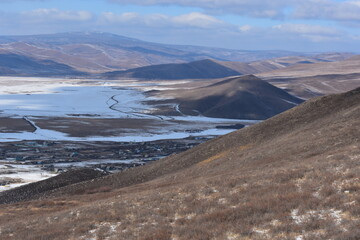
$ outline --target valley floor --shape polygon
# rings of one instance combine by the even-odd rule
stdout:
[[[1,77],[0,82],[2,86],[0,93],[0,142],[9,142],[27,140],[84,141],[119,141],[123,142],[130,141],[151,141],[165,139],[179,139],[194,136],[223,135],[234,130],[216,128],[216,126],[240,124],[249,125],[258,121],[214,118],[203,117],[199,114],[190,116],[182,113],[177,104],[170,104],[156,103],[159,99],[147,96],[146,92],[151,90],[176,89],[178,85],[183,85],[187,81],[178,81],[142,82],[134,80],[123,80],[107,82],[99,80],[55,79],[41,78],[13,78]],[[167,108],[168,112],[164,115],[158,115],[154,112]]]
[[[199,114],[190,116],[182,113],[178,104],[169,104],[157,103],[158,98],[150,97],[146,92],[155,90],[176,89],[187,84],[198,86],[199,83],[189,83],[185,81],[159,81],[113,80],[109,82],[89,79],[70,79],[15,77],[0,77],[1,88],[0,93],[0,191],[8,189],[44,179],[70,169],[84,167],[98,168],[107,171],[119,171],[130,167],[142,165],[147,162],[157,160],[165,156],[188,149],[215,136],[226,134],[235,130],[232,126],[252,125],[258,121],[250,120],[240,120],[213,118],[204,117]],[[166,114],[159,115],[154,112],[167,109]]]
[[[0,143],[0,175],[0,192],[30,183],[46,179],[57,175],[63,172],[76,169],[87,168],[97,169],[106,172],[114,173],[138,166],[160,159],[169,155],[187,150],[210,139],[210,137],[191,137],[191,138],[172,140],[162,140],[146,142],[82,142],[78,141],[74,142],[58,141],[34,141],[8,142]]]

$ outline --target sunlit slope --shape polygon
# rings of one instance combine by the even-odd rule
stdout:
[[[284,113],[258,124],[207,142],[183,153],[171,156],[148,165],[133,169],[120,173],[62,188],[44,196],[45,200],[2,206],[0,218],[1,236],[6,239],[23,239],[29,235],[36,239],[82,239],[97,238],[122,239],[291,239],[299,238],[310,239],[356,239],[359,233],[359,188],[358,181],[360,170],[359,158],[360,154],[360,88],[350,92],[313,99]]]
[[[311,64],[300,64],[268,72],[257,74],[257,76],[265,80],[278,87],[285,89],[292,94],[304,98],[310,98],[316,96],[345,92],[360,86],[360,63],[359,56],[355,56],[342,61],[317,63]]]

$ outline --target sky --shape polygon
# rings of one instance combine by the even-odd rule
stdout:
[[[83,32],[94,31],[107,32],[148,41],[171,44],[195,45],[247,50],[286,50],[308,52],[351,52],[360,53],[360,0],[0,0],[0,35],[18,35],[43,34],[65,32]]]

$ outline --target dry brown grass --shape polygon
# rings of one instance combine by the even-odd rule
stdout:
[[[316,121],[303,123],[298,119],[291,123],[288,118],[278,130],[270,128],[268,122],[201,145],[189,151],[140,168],[127,171],[119,175],[107,177],[93,182],[63,189],[47,199],[2,206],[0,213],[0,239],[7,239],[148,239],[174,239],[179,240],[198,239],[202,240],[247,239],[314,239],[359,239],[360,213],[360,200],[359,187],[360,171],[359,112],[345,107],[344,111],[337,110],[336,115],[320,113]],[[74,190],[83,189],[83,192],[73,195]],[[290,116],[297,117],[296,112],[289,112]],[[207,164],[196,164],[205,160]],[[248,144],[252,145],[248,148],[242,148]],[[322,104],[314,103],[322,108]]]
[[[28,203],[36,217],[36,221],[22,217],[20,208],[12,211],[12,224],[4,224],[1,231],[2,236],[19,239],[24,237],[30,227],[33,239],[88,239],[93,237],[100,239],[230,239],[227,235],[238,236],[233,239],[293,239],[301,235],[305,239],[355,239],[353,232],[360,222],[359,196],[354,188],[350,193],[347,186],[355,184],[359,176],[352,173],[360,171],[360,167],[349,169],[349,173],[337,172],[332,161],[314,164],[310,162],[296,164],[286,172],[282,169],[264,174],[263,169],[250,173],[242,172],[238,174],[234,172],[226,177],[218,175],[208,179],[200,178],[190,184],[183,182],[170,186],[156,188],[157,182],[154,183],[155,188],[125,194],[120,190],[116,190],[104,199],[102,191],[91,193],[97,201],[86,200],[86,195],[79,195],[78,201],[88,202],[82,206],[62,201],[48,201]],[[348,162],[343,161],[337,164],[346,171]],[[297,210],[298,221],[294,217],[293,210]],[[332,213],[340,210],[339,217]],[[9,214],[11,206],[5,206]],[[343,189],[342,181],[347,183]],[[320,167],[324,171],[317,171]],[[54,213],[55,208],[60,208]]]

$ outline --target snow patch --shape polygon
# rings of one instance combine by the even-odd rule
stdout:
[[[0,165],[0,179],[8,178],[11,179],[18,179],[22,180],[18,183],[15,183],[9,184],[2,186],[0,186],[0,192],[24,185],[34,182],[40,181],[58,175],[50,172],[44,171],[37,167],[32,165],[27,165],[7,164],[3,164],[5,165]]]
[[[340,225],[342,221],[342,216],[341,218],[342,211],[333,209],[323,210],[309,211],[304,214],[299,214],[299,210],[297,209],[293,209],[291,212],[291,216],[293,220],[296,224],[300,224],[304,223],[313,217],[316,217],[320,219],[325,219],[329,217],[333,220],[336,225]]]

